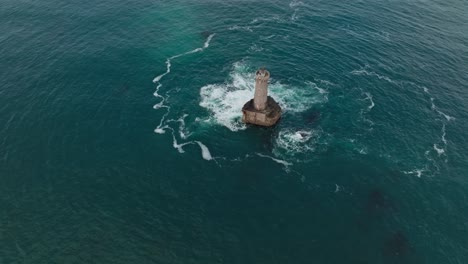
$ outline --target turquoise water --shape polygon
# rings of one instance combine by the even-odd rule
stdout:
[[[468,263],[468,140],[468,5],[466,1],[291,1],[137,1],[25,1],[2,0],[0,11],[0,114],[2,121],[0,133],[0,263]],[[247,127],[240,122],[242,105],[253,96],[253,72],[264,65],[271,73],[270,93],[285,110],[280,123],[274,128]]]

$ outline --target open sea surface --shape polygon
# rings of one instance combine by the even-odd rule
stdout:
[[[468,263],[468,2],[464,0],[301,0],[225,0],[124,0],[120,1],[0,0],[0,263],[204,263],[270,264],[275,263],[430,263]],[[285,110],[279,124],[271,129],[247,126],[240,121],[242,105],[253,97],[255,69],[264,66],[271,72],[270,94]]]

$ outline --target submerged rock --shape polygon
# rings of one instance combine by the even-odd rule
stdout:
[[[393,204],[384,193],[384,192],[379,189],[374,189],[369,193],[366,206],[367,210],[370,211],[380,210],[383,209],[383,210],[390,209],[394,209],[394,205]]]
[[[385,241],[384,248],[384,254],[387,256],[395,256],[399,257],[407,255],[410,251],[411,248],[407,238],[401,231],[397,231],[399,232],[394,233],[390,238]]]

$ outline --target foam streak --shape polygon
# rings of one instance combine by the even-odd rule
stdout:
[[[213,159],[209,150],[206,145],[205,146],[202,142],[198,141],[195,141],[199,146],[202,152],[202,155],[203,159],[207,160],[211,160]]]
[[[171,127],[165,125],[165,118],[169,115],[171,108],[167,105],[165,103],[169,97],[168,95],[164,96],[158,93],[163,85],[160,83],[161,79],[170,73],[172,64],[171,63],[172,60],[193,53],[200,52],[209,47],[211,41],[215,34],[211,34],[207,39],[204,44],[202,48],[197,48],[193,50],[173,56],[167,59],[166,60],[166,72],[159,75],[153,79],[153,82],[158,84],[154,93],[152,94],[156,97],[161,99],[161,101],[153,106],[154,109],[166,108],[166,113],[162,117],[158,126],[155,130],[155,133],[164,134],[166,129]],[[180,153],[180,149],[178,148]]]
[[[278,159],[275,158],[270,156],[258,153],[256,153],[258,157],[259,156],[264,158],[268,158],[274,161],[287,167],[293,165],[292,163],[282,160]]]

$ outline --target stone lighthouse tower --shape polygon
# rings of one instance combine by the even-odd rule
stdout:
[[[268,84],[270,76],[269,72],[263,68],[261,68],[256,72],[255,81],[254,105],[255,109],[261,111],[265,109],[267,105],[268,89]]]
[[[245,104],[242,110],[243,114],[242,118],[243,122],[262,126],[271,126],[277,123],[281,116],[281,108],[278,104],[272,97],[268,96],[268,86],[269,82],[270,74],[265,68],[260,68],[262,69],[257,70],[255,77],[255,89],[254,98]]]

